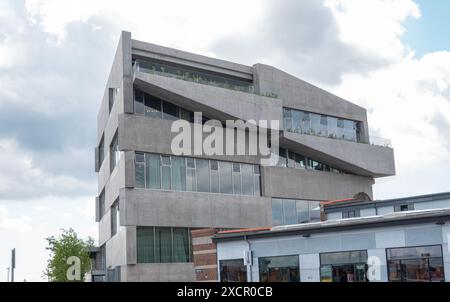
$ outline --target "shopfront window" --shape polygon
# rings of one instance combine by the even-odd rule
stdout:
[[[247,269],[244,263],[244,259],[234,259],[232,260],[222,260],[218,263],[220,263],[220,282],[247,282]]]
[[[321,282],[367,282],[368,280],[366,275],[367,267],[367,251],[363,250],[361,251],[350,251],[342,252],[324,253],[320,254],[320,258],[321,266],[320,270],[321,278]]]
[[[299,258],[298,254],[293,256],[264,257],[259,258],[259,262],[260,282],[300,282],[299,265]]]
[[[443,282],[445,281],[442,251],[442,245],[435,245],[433,246],[426,246],[412,247],[387,249],[388,273],[389,281],[394,282]]]

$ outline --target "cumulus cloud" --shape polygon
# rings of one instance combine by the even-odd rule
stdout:
[[[356,1],[348,5],[342,3],[326,2],[314,0],[299,1],[293,0],[285,1],[268,1],[262,17],[249,27],[239,32],[233,32],[217,41],[213,48],[218,55],[252,64],[256,61],[275,65],[304,79],[324,84],[334,85],[340,82],[343,74],[353,72],[364,73],[384,66],[392,61],[391,56],[387,56],[368,45],[362,45],[350,39],[341,31],[347,27],[346,19],[355,15],[353,8],[358,5],[367,6],[366,1]],[[346,12],[347,18],[337,18],[335,13],[337,10]],[[410,15],[402,10],[403,18],[393,15],[391,19],[403,19]],[[400,29],[386,37],[397,37],[400,33]],[[363,32],[371,36],[364,39],[366,41],[375,38],[367,30]],[[382,24],[390,16],[376,20]],[[360,33],[352,27],[353,32]],[[384,8],[391,9],[386,4]],[[378,38],[384,33],[377,34]],[[397,43],[397,48],[402,48]],[[383,47],[386,43],[378,46]]]

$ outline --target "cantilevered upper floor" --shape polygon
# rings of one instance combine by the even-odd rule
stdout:
[[[99,186],[105,183],[111,171],[101,163],[111,161],[112,155],[104,150],[112,146],[121,151],[138,151],[170,153],[170,134],[149,137],[143,132],[159,132],[167,128],[163,122],[154,128],[151,118],[163,119],[182,118],[189,120],[193,112],[200,111],[209,118],[224,122],[229,119],[254,120],[278,120],[280,125],[280,147],[286,159],[286,167],[348,174],[359,177],[371,187],[372,178],[395,175],[394,152],[388,141],[376,142],[369,137],[367,114],[365,109],[271,66],[260,64],[249,66],[195,54],[132,39],[130,33],[123,31],[98,116],[98,145],[96,159],[96,170],[104,174],[104,180],[99,182]],[[254,158],[247,158],[252,163],[256,162]],[[143,95],[152,96],[148,100]]]

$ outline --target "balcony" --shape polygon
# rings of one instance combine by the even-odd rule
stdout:
[[[138,60],[134,60],[133,67],[134,72],[141,72],[163,76],[177,79],[211,86],[247,93],[259,95],[255,90],[253,85],[244,81],[231,79],[224,77],[199,71],[195,71],[151,62],[153,63]],[[273,98],[277,98],[277,95],[271,93],[262,96]]]

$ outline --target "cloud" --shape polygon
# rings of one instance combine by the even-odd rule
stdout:
[[[363,47],[359,44],[349,40],[342,33],[342,29],[346,24],[341,18],[337,18],[333,12],[339,8],[351,16],[354,14],[347,13],[347,7],[328,1],[326,7],[322,1],[312,0],[300,1],[289,0],[285,1],[269,1],[263,15],[255,24],[239,32],[232,32],[227,36],[219,39],[213,47],[214,52],[219,56],[252,64],[256,61],[275,65],[306,80],[332,85],[340,83],[342,74],[354,72],[365,73],[384,66],[392,61],[391,57],[377,51],[367,51],[367,47]],[[405,17],[410,14],[403,13]],[[349,7],[353,8],[355,3]]]
[[[8,213],[8,209],[4,206],[0,204],[0,230],[12,230],[17,231],[21,233],[26,232],[30,232],[28,231],[32,230],[31,221],[30,217],[29,217],[25,215],[18,218],[13,218],[9,217]]]
[[[34,195],[38,196],[55,194],[76,196],[96,192],[96,178],[93,169],[93,150],[96,143],[96,121],[97,111],[104,89],[106,78],[115,50],[119,28],[106,18],[93,16],[81,22],[65,23],[66,36],[63,42],[59,41],[43,29],[39,22],[31,20],[22,0],[13,3],[0,0],[1,13],[4,18],[0,18],[0,55],[5,48],[11,55],[0,58],[0,144],[7,151],[0,160],[0,165],[9,168],[0,174],[0,198],[26,199]]]

